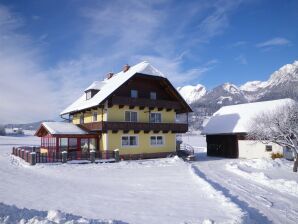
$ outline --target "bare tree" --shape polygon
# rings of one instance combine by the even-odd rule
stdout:
[[[293,171],[297,173],[298,163],[298,106],[297,102],[295,103],[291,103],[272,111],[271,113],[265,113],[261,114],[253,119],[248,137],[250,138],[267,144],[271,142],[287,148],[291,149],[294,155],[294,160]]]

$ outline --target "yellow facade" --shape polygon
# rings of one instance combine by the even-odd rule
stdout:
[[[138,113],[138,122],[144,122],[148,123],[149,121],[149,108],[145,108],[142,110],[139,109],[139,107],[135,107],[134,109],[129,109],[129,107],[128,106],[124,106],[124,107],[120,109],[118,106],[114,106],[112,107],[107,109],[108,122],[109,121],[124,122],[125,120],[125,111],[134,111]],[[158,109],[153,109],[155,110],[151,110],[151,114],[152,112],[157,113],[161,113],[162,121],[162,123],[175,123],[176,114],[174,110],[168,111],[165,109],[158,111]]]
[[[170,152],[175,152],[176,148],[176,135],[172,133],[152,133],[154,132],[144,133],[143,131],[137,134],[136,135],[133,131],[129,131],[129,133],[123,133],[123,131],[118,131],[118,133],[112,133],[110,130],[108,133],[108,150],[112,150],[119,149],[120,155],[133,154],[155,153]],[[137,146],[122,146],[121,140],[123,135],[124,136],[136,136],[138,140],[137,142]],[[161,146],[152,146],[150,143],[150,137],[152,136],[162,136],[164,140],[164,144]]]
[[[96,108],[98,109],[93,109],[90,111],[84,112],[84,123],[89,123],[93,122],[93,113],[96,112],[97,114],[97,122],[104,121],[106,121],[107,117],[107,113],[104,111],[107,111],[100,108]],[[80,124],[80,117],[82,113],[78,113],[73,115],[73,120],[71,121],[75,124]]]
[[[152,133],[154,132],[145,133],[142,131],[136,134],[133,131],[129,131],[129,133],[124,133],[120,130],[116,133],[112,133],[112,131],[108,131],[108,133],[102,133],[102,135],[99,139],[99,146],[100,150],[105,151],[111,151],[119,148],[120,155],[132,154],[136,154],[155,153],[175,152],[176,148],[176,135],[172,133]],[[84,113],[84,123],[88,123],[93,122],[93,112],[97,112],[97,120],[98,122],[102,121],[125,122],[125,111],[133,111],[137,112],[137,122],[142,122],[149,123],[149,108],[145,108],[142,110],[137,107],[131,109],[127,106],[120,108],[116,104],[112,107],[103,109],[99,108]],[[168,111],[165,109],[158,111],[158,108],[150,111],[161,114],[161,123],[175,123],[176,114],[174,110]],[[138,142],[138,146],[122,146],[121,140],[123,136],[131,136],[137,136]],[[150,145],[150,136],[163,136],[164,145],[155,146]],[[73,124],[80,124],[80,119],[81,113],[73,115]]]

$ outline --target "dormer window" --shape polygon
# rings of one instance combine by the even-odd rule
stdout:
[[[91,89],[89,90],[88,90],[84,93],[86,93],[86,100],[89,100],[90,99],[100,91],[98,90]]]
[[[138,91],[136,90],[131,90],[131,98],[138,98]]]
[[[92,90],[86,92],[86,100],[88,100],[92,98],[92,94],[91,91]]]

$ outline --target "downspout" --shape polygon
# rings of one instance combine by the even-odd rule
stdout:
[[[71,122],[69,113],[68,116],[68,118],[64,118],[63,115],[64,114],[60,115],[61,118],[69,122]]]

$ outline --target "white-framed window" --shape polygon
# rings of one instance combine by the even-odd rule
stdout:
[[[84,114],[81,114],[80,117],[80,124],[84,124]]]
[[[122,136],[121,139],[121,143],[122,147],[133,147],[138,146],[138,136],[134,135],[124,135],[126,136]]]
[[[98,113],[97,112],[93,112],[93,114],[92,118],[93,122],[96,122],[97,120]]]
[[[157,136],[150,136],[150,145],[153,146],[159,146],[164,145],[164,137],[159,135],[155,135]]]
[[[156,92],[150,92],[150,99],[155,100],[156,100]]]
[[[128,122],[137,122],[138,118],[138,115],[136,111],[125,111],[125,121]]]
[[[136,90],[131,90],[131,97],[134,98],[138,98],[138,91]]]
[[[162,120],[161,115],[161,113],[151,112],[150,115],[150,122],[153,123],[161,123],[161,118]]]
[[[91,91],[87,91],[86,94],[86,99],[88,100],[92,98],[92,92]]]

